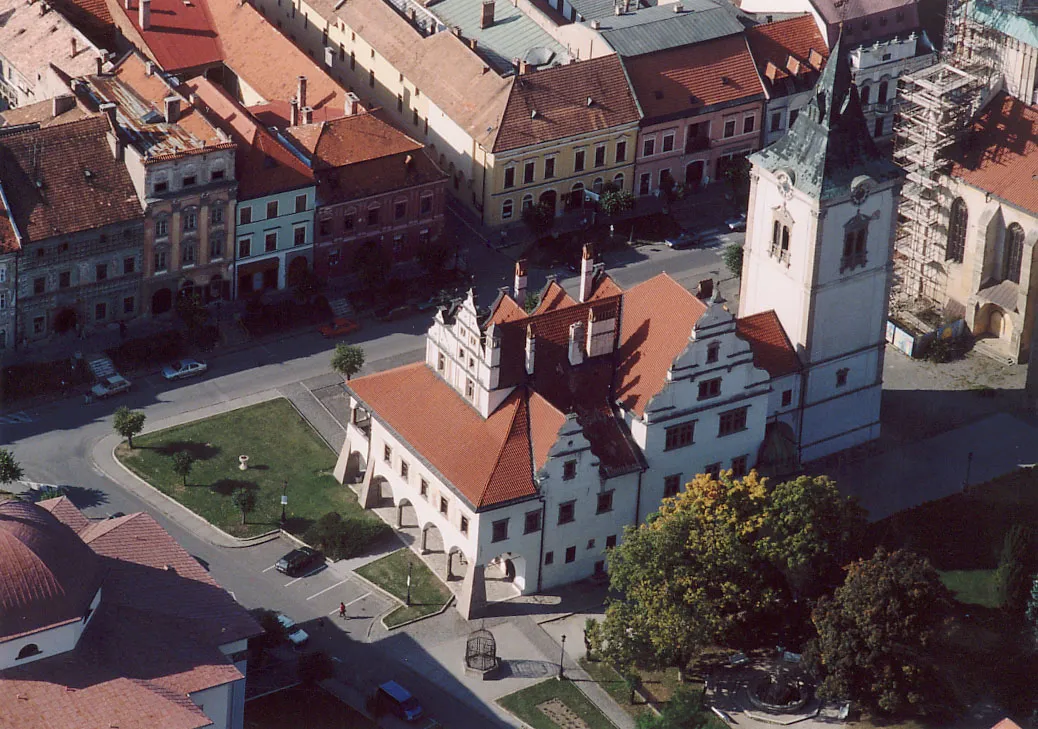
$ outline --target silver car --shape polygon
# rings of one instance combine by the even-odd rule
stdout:
[[[175,380],[187,378],[205,373],[207,369],[207,363],[193,359],[181,359],[175,361],[163,368],[162,373],[167,380]]]

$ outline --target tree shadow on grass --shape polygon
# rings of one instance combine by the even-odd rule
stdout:
[[[314,523],[313,519],[307,517],[293,516],[289,516],[286,521],[286,530],[295,535],[302,538]]]
[[[221,452],[220,448],[209,443],[200,443],[189,441],[174,441],[155,448],[153,449],[160,453],[172,457],[175,453],[182,452],[186,452],[193,456],[195,460],[203,461],[212,459]]]
[[[224,496],[229,496],[235,492],[238,488],[244,488],[248,490],[259,491],[259,485],[255,482],[236,479],[221,479],[209,485],[210,490]]]

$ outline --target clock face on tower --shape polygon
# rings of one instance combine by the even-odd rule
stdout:
[[[851,199],[854,204],[860,206],[865,200],[871,192],[871,186],[868,181],[862,181],[853,187],[851,194]]]
[[[790,199],[793,194],[793,186],[792,181],[789,175],[783,171],[776,172],[776,178],[779,190],[783,198]]]

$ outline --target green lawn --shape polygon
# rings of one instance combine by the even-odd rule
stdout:
[[[614,725],[568,680],[549,679],[538,684],[498,699],[498,703],[534,729],[562,729],[559,725],[552,721],[536,707],[541,703],[558,698],[582,719],[589,729],[615,729]]]
[[[954,594],[957,600],[962,603],[979,605],[992,608],[1001,607],[1002,603],[995,577],[995,570],[952,570],[939,573],[942,581]]]
[[[403,601],[407,598],[407,587],[408,564],[412,565],[411,576],[411,607],[401,606],[383,619],[387,627],[391,627],[438,612],[451,596],[450,591],[432,572],[419,557],[408,548],[402,548],[355,571],[362,576]]]
[[[220,528],[236,536],[251,536],[277,528],[281,511],[282,483],[288,481],[288,531],[302,535],[315,520],[328,511],[338,511],[345,517],[363,514],[365,518],[376,519],[374,515],[363,512],[352,492],[337,483],[331,474],[337,457],[286,399],[278,399],[135,438],[132,450],[124,443],[117,447],[116,454],[120,461],[152,485]],[[231,494],[240,487],[256,490],[257,505],[243,526],[240,512],[234,507]],[[197,458],[185,485],[172,469],[172,455],[179,451],[188,451]],[[238,457],[241,453],[249,456],[249,470],[240,472]]]
[[[321,688],[298,686],[247,702],[245,706],[244,729],[283,729],[287,727],[305,727],[309,729],[377,729],[376,725]]]

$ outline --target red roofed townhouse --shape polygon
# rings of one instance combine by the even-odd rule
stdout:
[[[65,497],[35,503],[12,500],[0,502],[0,700],[4,725],[25,729],[49,729],[53,727],[119,727],[123,729],[232,729],[242,726],[248,640],[263,630],[212,578],[207,571],[147,514],[139,513],[92,523]]]
[[[235,298],[271,289],[280,290],[292,284],[293,275],[312,270],[313,244],[313,224],[315,208],[315,181],[308,159],[297,151],[278,130],[270,130],[261,124],[225,90],[203,77],[198,77],[185,84],[194,105],[208,115],[237,145],[235,169],[238,182],[234,253],[234,274]]]
[[[829,54],[828,46],[812,17],[807,14],[747,28],[746,36],[752,56],[761,79],[766,99],[763,126],[765,146],[775,142],[783,135],[810,99],[819,74]]]
[[[172,316],[175,296],[192,295],[206,303],[230,299],[233,268],[234,215],[237,186],[235,179],[235,144],[180,92],[172,79],[160,71],[155,65],[132,52],[104,72],[90,76],[77,86],[80,97],[105,114],[112,130],[114,148],[128,171],[139,199],[145,208],[141,294],[141,312],[150,316]]]
[[[670,190],[677,184],[685,184],[691,191],[723,178],[726,168],[760,148],[765,95],[744,35],[740,34],[626,59],[623,63],[642,114],[636,150],[634,194],[644,196]]]
[[[336,119],[291,127],[286,132],[298,149],[309,158],[317,181],[314,270],[323,280],[353,278],[372,260],[381,259],[403,276],[413,273],[415,259],[419,251],[441,235],[446,201],[446,177],[427,155],[421,143],[407,136],[385,121],[379,113],[363,112]]]
[[[460,580],[459,608],[464,616],[477,615],[487,601],[532,593],[605,571],[605,550],[616,545],[626,525],[637,524],[697,473],[731,469],[738,477],[754,466],[781,471],[795,461],[795,445],[782,437],[796,427],[799,362],[773,311],[738,321],[718,299],[705,304],[664,274],[624,291],[596,265],[585,248],[578,296],[574,299],[552,280],[541,293],[538,309],[527,314],[525,263],[518,263],[512,295],[502,293],[487,312],[481,312],[472,296],[438,313],[426,337],[426,361],[346,382],[353,413],[335,474],[360,485],[362,503],[369,508],[389,496],[400,511],[411,509],[422,528],[422,549],[442,549],[448,582]]]

